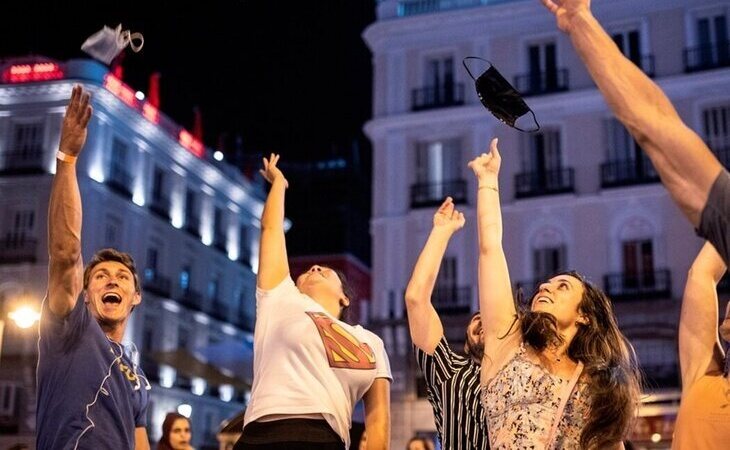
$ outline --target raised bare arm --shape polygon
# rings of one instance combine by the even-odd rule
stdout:
[[[285,192],[289,184],[277,165],[280,155],[271,153],[269,159],[263,158],[263,167],[260,171],[264,178],[272,184],[263,210],[261,222],[261,235],[259,251],[259,267],[257,275],[257,287],[267,290],[276,287],[289,273],[289,269],[284,230],[284,214]]]
[[[438,315],[431,302],[432,294],[441,263],[451,236],[464,226],[465,221],[463,213],[455,210],[452,198],[448,197],[434,215],[432,230],[416,263],[405,293],[407,313],[411,337],[414,344],[429,355],[433,353],[444,333],[442,324]]]
[[[701,214],[714,181],[723,168],[701,138],[684,124],[664,92],[632,62],[624,56],[610,37],[591,13],[589,0],[540,0],[556,17],[559,28],[568,34],[575,48],[611,109],[648,155],[670,194],[695,227],[699,225]]]
[[[70,101],[63,120],[59,147],[60,155],[52,185],[49,205],[48,226],[49,274],[48,299],[50,310],[59,317],[64,317],[72,310],[83,287],[83,266],[81,250],[82,206],[76,171],[75,160],[79,155],[86,141],[87,129],[92,113],[92,108],[89,104],[90,95],[77,85],[73,88]]]

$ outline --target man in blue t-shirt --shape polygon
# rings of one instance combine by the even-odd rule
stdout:
[[[81,244],[82,206],[76,174],[75,162],[85,143],[92,111],[88,95],[78,84],[74,89],[63,121],[55,175],[51,190],[48,221],[49,255],[49,282],[47,296],[43,303],[40,330],[38,371],[37,446],[39,450],[103,449],[116,450],[149,450],[149,443],[145,429],[149,384],[141,371],[126,353],[121,341],[131,312],[141,301],[140,287],[134,262],[128,254],[111,249],[104,249],[96,253],[85,270],[82,263]]]

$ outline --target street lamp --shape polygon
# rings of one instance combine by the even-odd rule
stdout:
[[[40,313],[29,305],[24,303],[19,306],[15,305],[15,309],[8,313],[8,317],[19,327],[25,329],[33,326],[40,317]],[[7,299],[4,293],[13,290],[22,292],[25,290],[17,283],[9,282],[0,284],[0,297],[2,300],[2,304],[6,303]],[[3,346],[3,341],[5,322],[3,312],[4,311],[0,310],[0,365]],[[26,296],[21,294],[17,296],[16,302]]]

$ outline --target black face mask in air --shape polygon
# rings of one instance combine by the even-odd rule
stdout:
[[[476,91],[482,104],[498,119],[511,127],[524,132],[534,132],[539,130],[540,126],[536,119],[534,112],[529,108],[519,93],[499,72],[489,61],[476,57],[466,57],[462,62],[469,75],[475,82]],[[475,59],[487,62],[490,67],[475,79],[466,63],[467,59]],[[532,116],[533,127],[529,121],[519,120],[529,112]],[[521,126],[530,125],[526,130],[515,124],[519,121]]]

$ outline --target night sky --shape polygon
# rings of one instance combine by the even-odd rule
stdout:
[[[145,38],[144,50],[136,54],[127,49],[123,62],[125,82],[136,89],[146,91],[150,72],[161,71],[161,110],[186,128],[192,129],[194,105],[202,110],[205,145],[217,148],[221,134],[229,144],[240,134],[245,152],[280,152],[288,160],[329,156],[333,147],[347,145],[355,139],[362,139],[362,124],[370,117],[371,91],[370,53],[361,38],[363,29],[374,20],[374,0],[323,0],[307,2],[261,0],[197,1],[187,8],[183,2],[120,2],[33,2],[15,1],[3,3],[3,25],[0,29],[0,57],[22,56],[34,53],[62,60],[87,56],[80,49],[82,42],[105,24],[114,28],[120,21],[125,29],[142,32]]]

